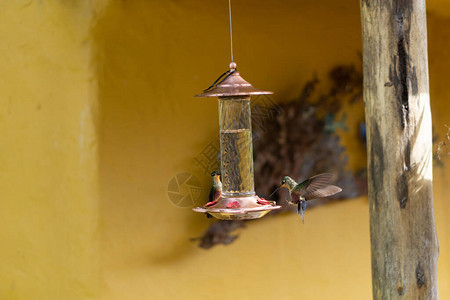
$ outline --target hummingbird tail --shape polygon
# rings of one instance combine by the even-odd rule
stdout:
[[[299,201],[297,205],[298,213],[301,216],[302,220],[303,225],[304,223],[304,214],[306,207],[306,201]]]

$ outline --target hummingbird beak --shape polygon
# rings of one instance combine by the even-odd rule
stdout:
[[[268,198],[270,199],[272,196],[273,195],[279,190],[280,186],[278,186],[275,191],[271,193],[271,196],[270,194]]]

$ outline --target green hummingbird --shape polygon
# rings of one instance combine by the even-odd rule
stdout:
[[[204,205],[204,207],[209,207],[214,205],[217,203],[221,196],[222,190],[222,184],[220,178],[220,173],[216,171],[215,171],[211,173],[212,179],[212,187],[209,194],[209,202]]]
[[[334,174],[326,173],[322,173],[314,176],[300,183],[295,182],[291,177],[287,176],[283,177],[281,184],[272,194],[272,195],[280,188],[284,187],[289,189],[291,199],[289,200],[286,199],[289,204],[293,205],[297,205],[297,212],[301,215],[303,224],[304,224],[304,214],[306,207],[306,201],[317,198],[321,198],[333,195],[343,190],[336,186],[328,184]]]

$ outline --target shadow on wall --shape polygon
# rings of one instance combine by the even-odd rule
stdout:
[[[128,261],[155,259],[159,262],[168,262],[184,256],[195,251],[196,244],[189,241],[188,237],[196,237],[208,227],[209,220],[191,212],[189,208],[174,207],[167,198],[167,184],[175,174],[192,168],[193,158],[201,151],[205,141],[214,140],[218,131],[216,101],[187,99],[187,95],[195,95],[208,85],[202,78],[215,79],[219,73],[210,65],[227,65],[228,53],[227,28],[217,16],[227,9],[208,2],[196,1],[183,4],[165,3],[143,3],[121,1],[108,4],[96,25],[95,36],[97,44],[99,109],[101,113],[99,154],[100,166],[99,170],[102,204],[103,235],[106,260],[116,264]],[[269,80],[283,90],[303,81],[297,71],[319,70],[319,74],[327,72],[337,61],[348,61],[350,56],[355,59],[354,52],[338,47],[334,56],[327,56],[316,62],[311,62],[308,58],[318,51],[328,49],[328,43],[341,45],[352,24],[339,19],[340,29],[324,38],[317,36],[314,31],[327,33],[324,24],[311,23],[311,16],[302,21],[292,12],[280,11],[282,24],[270,27],[264,18],[256,19],[258,24],[245,24],[252,34],[246,34],[246,42],[240,41],[242,55],[249,55],[241,59],[249,62],[247,68],[254,70],[254,77],[267,81],[264,75],[273,72],[284,75]],[[205,202],[211,179],[200,174],[203,190],[199,205]],[[284,57],[280,61],[262,66],[253,65],[267,60],[267,52],[272,52],[273,57]],[[255,32],[273,37],[272,41],[265,44],[266,49],[254,48],[262,40]],[[323,13],[321,5],[308,4],[311,14]],[[311,43],[312,47],[305,47],[301,39],[288,39],[291,35],[300,36]],[[198,58],[211,57],[208,53],[225,59],[219,62]],[[259,9],[263,16],[271,11],[262,5]],[[295,6],[291,3],[285,6],[279,9],[290,10]],[[247,3],[241,11],[246,12],[253,6]],[[204,18],[201,22],[193,22],[200,16]],[[236,35],[237,42],[245,35]],[[248,80],[253,81],[250,71]],[[339,11],[346,11],[343,5]],[[256,30],[259,25],[266,26]]]
[[[209,140],[214,140],[218,134],[217,101],[192,98],[223,71],[210,66],[228,66],[228,60],[228,36],[227,18],[220,17],[229,7],[203,1],[192,1],[184,3],[111,1],[101,14],[95,30],[97,49],[99,96],[101,117],[99,154],[104,233],[104,244],[109,248],[107,254],[118,258],[127,253],[132,257],[157,256],[175,251],[181,257],[197,246],[187,238],[199,236],[211,221],[191,212],[189,208],[174,207],[167,198],[167,184],[175,174],[193,169],[194,159]],[[243,69],[248,80],[276,92],[279,99],[290,99],[289,94],[300,94],[301,84],[310,78],[310,74],[317,71],[319,77],[325,76],[333,65],[360,61],[355,52],[360,46],[359,38],[348,40],[349,32],[354,36],[359,35],[359,29],[353,25],[359,21],[359,11],[353,2],[342,3],[331,9],[324,3],[307,3],[300,5],[293,1],[280,5],[272,1],[255,6],[256,1],[236,4],[236,24],[240,29],[235,36]],[[323,16],[325,11],[330,18],[345,12],[350,19],[336,18],[336,29],[331,32],[327,24],[315,22],[315,16]],[[211,180],[196,168],[203,190],[198,204],[205,203]],[[297,18],[299,9],[308,11],[304,18]],[[182,252],[169,245],[184,245]],[[268,61],[268,54],[277,58],[276,62]],[[266,22],[269,16],[278,20],[272,23]],[[280,74],[269,79],[266,74]],[[336,48],[332,53],[328,53],[330,47]],[[256,17],[248,18],[249,11]],[[218,57],[217,61],[211,61],[211,57]],[[321,57],[314,61],[310,57]],[[278,13],[273,16],[274,7]]]
[[[172,2],[163,3],[111,1],[102,13],[95,29],[95,39],[97,46],[99,108],[101,115],[99,127],[99,177],[101,190],[102,240],[104,269],[151,269],[151,265],[170,266],[201,251],[187,238],[196,236],[208,227],[209,220],[191,212],[189,208],[177,208],[167,198],[167,184],[172,177],[180,171],[189,170],[195,156],[200,152],[205,141],[213,140],[217,134],[217,102],[192,101],[185,95],[194,95],[206,87],[203,79],[200,83],[197,78],[215,79],[218,74],[210,65],[227,65],[227,60],[211,62],[204,58],[199,64],[191,57],[206,57],[206,53],[216,52],[218,57],[228,57],[228,50],[219,41],[220,32],[203,28],[198,23],[189,21],[203,13],[208,22],[221,22],[214,20],[217,8],[212,8],[215,4],[203,3],[208,7],[194,14],[191,7],[183,11]],[[301,48],[300,42],[279,45],[283,36],[276,36],[271,32],[275,42],[267,45],[273,51],[295,47],[290,53],[278,52],[277,68],[286,70],[285,77],[294,78],[301,66],[306,74],[311,68],[303,61],[293,60],[289,55],[310,60],[303,52],[297,50],[305,48],[312,52],[316,51],[322,41],[337,45],[334,33],[318,37],[317,31],[327,33],[326,29],[320,28],[310,34],[317,37],[313,46]],[[359,44],[359,40],[344,49],[333,47],[338,54],[323,55],[322,59],[313,62],[323,71],[336,63],[332,59],[349,60],[344,54]],[[268,60],[249,51],[260,37],[256,36],[256,40],[249,40],[247,48],[242,53],[248,52],[248,61]],[[210,178],[199,176],[204,189],[202,199],[206,199]],[[341,36],[348,36],[354,26],[341,23]],[[282,83],[272,83],[280,90],[292,86],[292,82]],[[195,45],[193,41],[205,41],[205,30],[209,31],[208,42]],[[275,25],[293,31],[294,26]],[[444,44],[439,51],[444,51],[449,48]],[[249,81],[259,82],[248,75]],[[181,38],[189,34],[193,39]],[[327,23],[321,23],[317,25],[328,27]],[[288,69],[286,64],[296,64]],[[262,74],[270,74],[264,68]],[[201,74],[194,70],[204,70]],[[323,52],[330,48],[322,47]],[[303,80],[300,76],[295,82]],[[345,18],[336,18],[337,22]]]

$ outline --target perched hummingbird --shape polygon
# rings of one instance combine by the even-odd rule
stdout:
[[[317,198],[321,198],[333,195],[343,190],[337,186],[331,185],[327,185],[333,176],[333,174],[327,173],[322,174],[316,175],[298,184],[293,179],[288,176],[283,177],[280,187],[275,190],[272,194],[273,195],[279,188],[284,187],[289,189],[291,199],[286,201],[292,205],[297,205],[298,214],[300,214],[302,218],[302,222],[304,223],[304,214],[306,207],[306,201]]]
[[[221,197],[222,189],[222,184],[220,178],[220,173],[216,171],[215,171],[211,173],[213,184],[211,190],[209,194],[209,202],[204,205],[204,207],[207,207],[215,205],[220,198]]]

